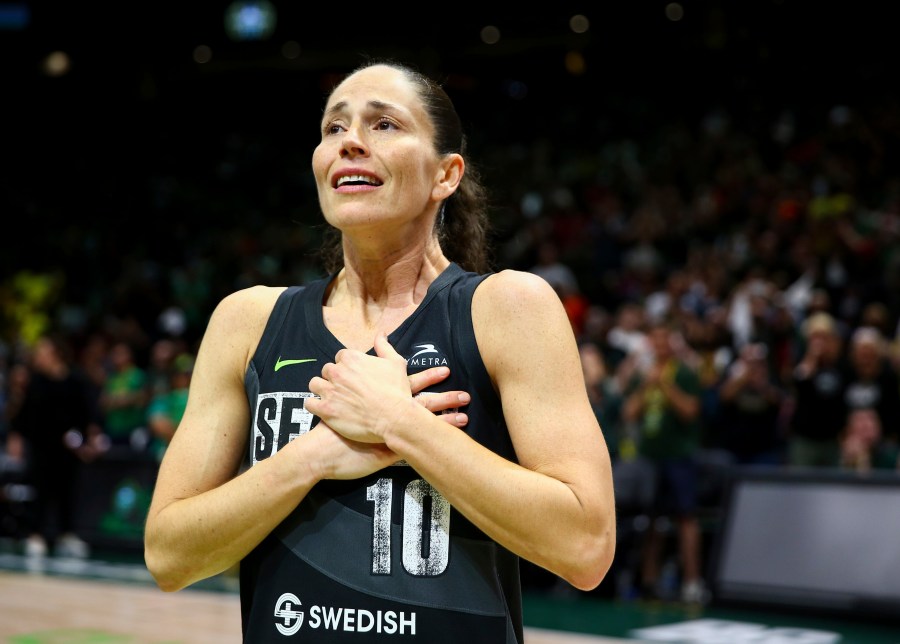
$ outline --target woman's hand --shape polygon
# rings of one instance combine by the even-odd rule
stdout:
[[[468,421],[467,415],[455,411],[459,406],[467,404],[471,398],[466,392],[456,391],[420,394],[425,388],[442,381],[449,375],[448,367],[437,367],[407,376],[407,361],[392,348],[385,335],[381,334],[375,339],[376,356],[344,348],[336,356],[334,363],[327,363],[322,370],[322,375],[311,379],[308,389],[318,397],[306,399],[306,410],[317,416],[329,427],[349,440],[367,443],[383,443],[384,430],[417,403],[432,413],[440,413],[443,420],[457,427],[463,427]]]

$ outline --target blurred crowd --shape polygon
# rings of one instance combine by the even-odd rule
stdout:
[[[684,600],[701,602],[704,595],[697,459],[713,453],[729,467],[807,467],[900,473],[900,106],[877,101],[852,105],[816,105],[751,114],[719,107],[676,118],[635,114],[643,128],[583,127],[576,141],[554,126],[521,140],[486,142],[477,133],[472,144],[496,204],[492,241],[495,267],[534,271],[557,288],[581,347],[585,381],[614,460],[623,513],[668,517],[675,529]],[[194,354],[212,307],[226,292],[252,284],[295,284],[320,276],[316,253],[322,239],[313,186],[303,180],[307,150],[285,148],[278,138],[234,130],[179,166],[177,151],[147,173],[138,190],[144,195],[145,232],[124,253],[116,225],[76,222],[47,235],[43,257],[64,257],[65,264],[10,267],[0,291],[5,322],[0,339],[0,441],[6,461],[32,462],[39,497],[64,509],[55,522],[57,534],[70,536],[71,472],[121,448],[160,457],[180,418]],[[649,531],[634,573],[635,587],[649,595],[658,593],[663,545]],[[27,547],[39,554],[51,538],[38,515]],[[569,126],[591,120],[575,106],[552,122]],[[26,193],[20,204],[28,212],[42,211],[41,198]]]

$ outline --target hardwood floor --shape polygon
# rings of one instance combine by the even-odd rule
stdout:
[[[134,575],[134,581],[90,578],[98,572],[86,566],[81,571],[86,576],[63,576],[42,571],[0,571],[0,642],[11,644],[165,644],[241,644],[239,603],[236,592],[186,589],[176,593],[165,593],[147,584],[141,575]],[[538,629],[526,629],[526,644],[606,644],[626,641]]]
[[[57,577],[39,574],[1,572],[0,577],[0,634],[8,638],[12,636],[29,637],[28,642],[119,642],[131,644],[241,644],[238,596],[232,593],[185,590],[175,594],[162,592],[156,588],[113,581]],[[70,638],[63,641],[63,632]]]

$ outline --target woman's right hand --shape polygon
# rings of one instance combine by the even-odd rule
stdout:
[[[346,480],[362,477],[396,463],[400,458],[382,443],[361,442],[348,439],[327,425],[325,421],[321,420],[314,428],[315,439],[322,442],[315,451],[320,457],[318,478]],[[417,402],[449,424],[459,428],[464,427],[468,421],[467,414],[457,411],[459,406],[469,399],[468,393],[457,390],[442,392],[424,392],[425,389],[444,380],[449,374],[448,367],[434,367],[408,376],[413,397]]]

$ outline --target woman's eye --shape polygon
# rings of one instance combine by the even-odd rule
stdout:
[[[376,124],[375,128],[382,131],[387,130],[393,129],[396,127],[394,123],[387,119],[380,119]]]
[[[330,123],[323,128],[323,134],[327,135],[339,133],[342,129],[340,125],[335,123]]]

